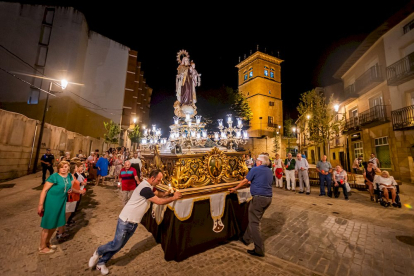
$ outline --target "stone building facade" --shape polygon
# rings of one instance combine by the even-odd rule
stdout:
[[[248,132],[250,138],[248,144],[244,147],[252,153],[256,155],[262,152],[267,152],[272,153],[274,146],[274,133],[275,129],[280,129],[280,135],[283,131],[283,105],[281,91],[281,64],[283,60],[262,52],[257,51],[236,65],[238,69],[238,89],[246,98],[253,113],[253,118],[250,120]]]
[[[345,140],[344,150],[347,156],[348,167],[351,167],[353,160],[361,154],[366,162],[372,153],[376,154],[380,162],[382,170],[387,170],[397,179],[408,182],[414,182],[414,165],[413,161],[414,147],[414,37],[414,4],[410,3],[407,7],[395,14],[370,34],[338,70],[334,76],[342,80],[344,84],[344,92],[338,96],[339,100],[338,116],[345,116],[345,127],[343,133]]]

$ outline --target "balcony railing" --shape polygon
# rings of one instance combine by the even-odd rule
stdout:
[[[359,130],[360,125],[359,121],[359,117],[357,116],[353,117],[352,117],[346,120],[345,123],[344,129],[348,131],[349,132],[351,130]]]
[[[358,93],[371,89],[383,81],[383,78],[381,72],[380,67],[377,63],[377,65],[373,66],[363,73],[355,82],[355,92]]]
[[[377,105],[363,112],[356,116],[350,118],[345,121],[344,132],[348,133],[360,130],[362,126],[362,128],[372,127],[378,125],[389,122],[389,117],[386,112],[386,106],[382,105]]]
[[[393,126],[393,130],[403,130],[410,129],[414,128],[414,105],[413,105],[406,107],[392,111],[391,113]]]
[[[348,86],[344,89],[344,93],[342,99],[342,100],[346,100],[352,98],[357,98],[358,96],[355,90],[355,83],[352,84]]]
[[[381,124],[389,121],[386,111],[386,106],[384,105],[377,105],[359,114],[359,123],[363,126],[369,127],[372,126]]]
[[[279,127],[278,126],[278,124],[274,123],[272,123],[268,122],[268,127],[275,128]]]
[[[388,85],[392,86],[396,86],[408,81],[414,78],[414,52],[410,54],[391,65],[387,67],[387,81]]]

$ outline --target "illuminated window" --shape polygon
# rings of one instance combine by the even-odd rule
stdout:
[[[267,69],[264,70],[264,75],[267,76],[269,75],[269,73]]]
[[[270,77],[273,78],[274,78],[274,72],[272,70],[270,73]]]
[[[253,76],[253,72],[251,70],[249,73],[249,77],[252,78]]]
[[[248,75],[246,73],[244,76],[244,80],[247,80]]]

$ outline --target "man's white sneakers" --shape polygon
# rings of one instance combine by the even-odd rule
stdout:
[[[97,251],[95,251],[89,261],[89,267],[92,268],[96,265],[99,259],[99,255],[98,255]]]
[[[96,265],[96,270],[100,271],[102,275],[107,275],[109,273],[109,269],[107,268],[105,264],[99,265],[100,264]]]

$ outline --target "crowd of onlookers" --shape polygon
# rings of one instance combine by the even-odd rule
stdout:
[[[285,188],[285,190],[296,192],[296,183],[298,178],[299,186],[299,193],[303,193],[310,194],[309,164],[304,154],[298,153],[294,159],[292,153],[288,153],[286,159],[282,160],[277,153],[273,159],[269,157],[272,164],[269,168],[273,171],[274,177],[274,185],[278,188]],[[370,194],[370,200],[374,202],[374,190],[378,188],[382,193],[386,200],[385,207],[391,206],[397,207],[396,198],[396,188],[397,184],[394,178],[390,176],[389,172],[380,170],[380,161],[373,152],[370,158],[366,163],[362,159],[362,155],[357,157],[352,164],[353,174],[361,173],[364,179],[364,182]],[[321,160],[316,163],[316,170],[318,175],[320,188],[319,196],[326,196],[338,198],[341,192],[343,193],[345,200],[349,200],[349,192],[351,188],[348,182],[348,174],[341,165],[333,167],[327,159],[327,155],[323,155]],[[256,166],[256,156],[245,155],[243,158],[249,171]]]
[[[49,254],[54,253],[56,246],[51,244],[50,241],[55,231],[57,241],[61,240],[69,236],[69,230],[76,225],[74,218],[78,210],[82,198],[85,194],[87,185],[98,185],[101,181],[103,185],[107,179],[111,179],[112,183],[116,183],[122,194],[122,200],[124,205],[128,202],[133,192],[141,180],[141,171],[142,163],[138,152],[131,153],[126,147],[120,147],[118,148],[111,148],[107,151],[101,154],[96,150],[88,156],[84,155],[81,149],[74,157],[67,151],[57,160],[51,153],[51,149],[47,149],[45,154],[41,157],[42,173],[42,182],[43,188],[40,197],[38,209],[38,213],[42,218],[41,224],[42,230],[39,254]],[[46,180],[46,175],[49,170],[49,176]],[[56,166],[56,172],[54,172],[53,166]]]

